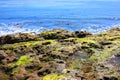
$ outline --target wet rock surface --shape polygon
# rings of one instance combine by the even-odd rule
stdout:
[[[120,80],[120,30],[119,28],[115,28],[105,32],[97,34],[92,34],[88,32],[82,31],[69,32],[69,31],[62,29],[56,29],[48,31],[45,31],[39,34],[31,33],[21,33],[13,34],[2,36],[0,38],[0,80]]]
[[[87,37],[85,36],[93,35],[91,33],[84,31],[76,31],[74,32],[75,36],[76,36],[80,38]]]
[[[35,39],[35,37],[36,37],[34,33],[18,33],[9,35],[1,36],[0,39],[0,44],[11,44],[19,42],[29,41]]]

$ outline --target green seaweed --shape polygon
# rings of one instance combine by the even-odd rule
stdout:
[[[49,42],[51,44],[57,44],[58,42],[54,40],[44,40],[42,41],[33,41],[23,42],[11,44],[6,44],[1,47],[1,48],[6,49],[15,49],[22,46],[30,47],[33,46],[40,44],[46,43]]]
[[[64,75],[60,75],[53,73],[54,74],[49,74],[45,76],[44,76],[42,80],[55,80],[64,79],[66,77]]]
[[[45,30],[47,31],[43,31],[40,35],[42,37],[46,39],[55,39],[57,34],[57,32],[49,31]]]
[[[13,74],[14,76],[14,74],[19,72],[19,68],[18,67],[14,69],[13,70],[11,74]]]
[[[83,43],[85,42],[88,43],[97,43],[95,41],[88,38],[80,38],[76,41]]]
[[[101,53],[99,55],[99,53],[96,55],[92,55],[88,60],[92,61],[96,60],[102,62],[103,61],[109,57],[110,57],[110,54],[108,53],[103,52]]]
[[[88,38],[67,38],[69,39],[64,39],[65,41],[74,40],[76,42],[85,43],[83,42],[90,43],[97,43],[93,40]]]
[[[120,40],[114,40],[113,43],[120,44]]]
[[[25,65],[26,64],[34,60],[34,58],[29,58],[26,56],[21,56],[19,60],[17,62],[8,64],[8,66],[12,67]]]
[[[53,40],[45,40],[41,42],[42,44],[45,43],[49,42],[49,43],[53,45],[59,43],[57,41]]]

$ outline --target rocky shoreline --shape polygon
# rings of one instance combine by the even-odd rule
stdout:
[[[113,29],[97,34],[92,34],[88,32],[82,31],[78,31],[72,32],[62,29],[56,29],[43,31],[43,32],[39,34],[31,33],[19,33],[1,36],[0,39],[0,80],[120,80],[120,28],[113,28]]]

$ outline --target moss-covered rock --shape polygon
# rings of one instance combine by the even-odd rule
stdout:
[[[51,74],[44,76],[42,80],[57,80],[64,79],[66,77],[63,75],[54,74]]]
[[[37,36],[35,34],[31,33],[16,33],[18,34],[14,34],[2,36],[0,38],[0,44],[13,44],[14,43],[26,41],[35,40],[35,39]]]
[[[29,63],[30,62],[34,60],[34,58],[29,58],[26,56],[21,56],[18,60],[17,62],[8,64],[8,66],[13,67],[17,66],[21,66]]]
[[[39,34],[29,33],[20,33],[9,35],[1,36],[0,39],[0,78],[4,80],[43,80],[63,80],[84,80],[82,79],[89,80],[97,80],[101,79],[118,80],[120,79],[119,73],[120,74],[119,56],[120,50],[120,30],[119,28],[115,28],[102,33],[96,34],[92,34],[88,32],[82,31],[70,32],[63,29],[57,29],[45,31]]]
[[[66,31],[68,30],[60,29],[56,29],[49,31],[50,30],[46,31],[45,31],[41,33],[40,32],[40,36],[46,39],[63,39],[71,37],[73,37],[73,36],[72,32]]]
[[[91,35],[93,35],[91,33],[84,31],[75,31],[74,34],[76,37],[81,38]]]

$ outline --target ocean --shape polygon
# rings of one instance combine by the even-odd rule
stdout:
[[[15,7],[5,6],[0,6],[0,35],[10,34],[20,32],[34,32],[39,33],[44,30],[50,30],[56,28],[62,28],[71,31],[81,30],[86,31],[93,33],[97,33],[102,32],[109,29],[117,27],[120,27],[120,4],[119,6],[120,1],[89,1],[90,0],[86,1],[73,3],[76,1],[70,2],[72,1],[61,2],[61,4],[64,3],[64,4],[66,3],[68,5],[50,6],[19,6]]]

